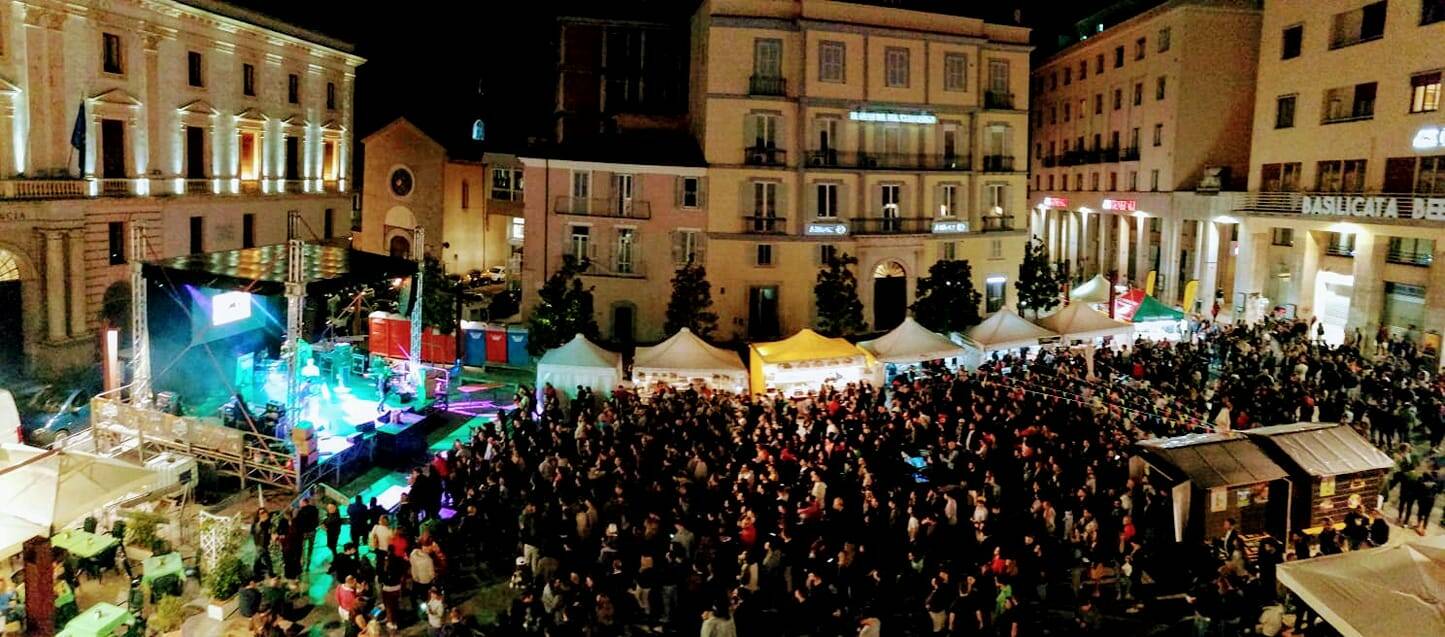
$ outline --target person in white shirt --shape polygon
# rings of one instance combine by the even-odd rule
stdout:
[[[446,614],[444,602],[440,589],[432,587],[425,607],[428,626],[427,627],[429,637],[439,637]]]
[[[383,515],[378,520],[370,532],[368,544],[375,551],[387,551],[394,533],[389,526],[388,517]]]

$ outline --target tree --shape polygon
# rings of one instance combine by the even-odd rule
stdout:
[[[706,268],[690,259],[686,263],[677,269],[672,280],[672,294],[666,310],[665,333],[672,334],[685,327],[700,337],[707,338],[717,327],[718,315],[708,310],[713,304],[710,292],[710,284],[706,278]]]
[[[928,276],[918,280],[916,302],[910,307],[915,318],[921,325],[938,332],[960,332],[980,322],[979,308],[982,296],[973,285],[971,265],[965,260],[942,260],[934,263],[929,269]]]
[[[564,255],[562,267],[549,276],[538,293],[538,302],[529,318],[530,332],[529,351],[535,356],[562,345],[579,333],[589,338],[596,338],[598,329],[593,312],[592,288],[584,286],[578,275],[591,264],[587,259],[578,260],[573,255]]]
[[[1061,277],[1049,262],[1043,241],[1035,235],[1027,245],[1025,255],[1019,267],[1019,276],[1016,282],[1020,308],[1031,310],[1036,318],[1040,311],[1048,311],[1058,306],[1060,302]]]
[[[438,258],[427,254],[422,265],[423,277],[422,321],[423,325],[437,328],[442,334],[451,334],[458,326],[456,322],[456,296],[460,291],[460,280],[458,276],[447,274]]]
[[[820,332],[828,336],[837,336],[865,331],[868,327],[862,316],[862,304],[857,295],[857,280],[850,266],[857,265],[858,259],[846,253],[836,252],[824,264],[818,274],[814,290],[818,316],[817,325]]]

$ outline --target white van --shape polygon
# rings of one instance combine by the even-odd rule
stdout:
[[[23,444],[23,438],[20,417],[12,394],[7,389],[0,389],[0,444]]]

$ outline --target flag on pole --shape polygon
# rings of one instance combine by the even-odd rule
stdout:
[[[81,101],[79,108],[74,124],[70,140],[70,145],[83,156],[85,149],[87,131],[84,101]]]

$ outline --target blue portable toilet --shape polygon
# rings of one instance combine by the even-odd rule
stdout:
[[[516,367],[524,367],[531,365],[531,356],[528,350],[529,338],[528,329],[523,325],[508,325],[507,330],[507,364]]]
[[[480,322],[462,321],[462,328],[464,339],[464,351],[460,354],[465,365],[481,367],[487,363],[486,353],[486,343],[485,324]]]

